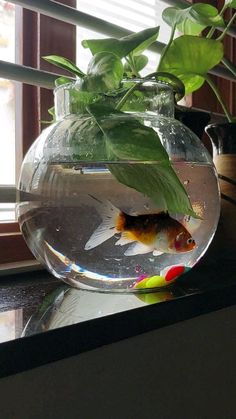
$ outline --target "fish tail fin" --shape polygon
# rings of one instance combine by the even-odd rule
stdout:
[[[115,235],[118,231],[117,226],[119,219],[122,214],[118,208],[117,208],[109,201],[102,202],[95,198],[97,202],[96,208],[101,216],[102,220],[101,224],[98,226],[89,239],[86,243],[84,249],[89,250],[94,248],[106,241]]]

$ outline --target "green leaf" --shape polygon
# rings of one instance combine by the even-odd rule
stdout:
[[[173,74],[165,72],[160,71],[156,71],[156,76],[154,72],[153,74],[156,78],[157,81],[161,81],[168,84],[168,85],[172,87],[175,97],[176,102],[177,102],[182,99],[185,95],[185,86],[183,82],[177,77]]]
[[[153,28],[149,28],[139,32],[123,37],[119,39],[113,38],[84,40],[82,43],[83,47],[90,49],[93,55],[99,52],[111,52],[122,58],[126,56],[131,52],[135,55],[139,55],[153,43],[157,39],[159,32],[159,27],[155,27]]]
[[[77,118],[71,126],[68,134],[69,136],[69,144],[73,151],[73,157],[74,161],[92,161],[94,162],[103,161],[106,154],[105,143],[102,133],[95,121],[94,118],[89,115],[84,114],[84,115]]]
[[[111,162],[119,161],[119,164],[109,165],[109,169],[119,182],[137,190],[151,198],[157,204],[164,203],[164,208],[171,212],[177,212],[194,216],[194,212],[186,192],[184,188],[172,167],[167,153],[162,144],[156,131],[149,127],[142,125],[134,116],[112,109],[96,105],[88,106],[88,111],[94,117],[104,136],[108,157]],[[138,162],[134,164],[130,164],[131,161]],[[128,163],[122,163],[125,159]]]
[[[173,41],[162,61],[159,70],[171,73],[178,77],[185,85],[185,93],[186,95],[200,88],[204,82],[207,72],[221,61],[223,54],[223,46],[221,42],[209,39],[183,35]]]
[[[47,56],[41,57],[45,60],[54,65],[64,69],[79,77],[79,78],[83,78],[85,75],[73,62],[66,58],[60,56],[54,55],[49,55],[51,56]]]
[[[176,26],[179,31],[185,34],[190,35],[199,35],[205,28],[209,26],[218,27],[223,27],[225,26],[223,18],[219,14],[217,9],[209,4],[198,3],[184,9],[180,9],[176,7],[170,7],[165,9],[162,14],[162,17],[165,22],[172,27]]]
[[[236,0],[225,0],[225,6],[226,4],[228,8],[236,8]]]
[[[81,89],[86,90],[92,92],[106,92],[114,90],[118,88],[123,77],[123,65],[119,57],[112,53],[108,52],[101,52],[94,55],[89,63],[88,68],[87,76],[85,76],[81,83]]]
[[[74,80],[68,79],[70,78],[64,77],[63,76],[58,78],[55,81],[55,86],[57,87],[64,84],[70,83]]]
[[[137,56],[132,56],[132,62],[133,60],[134,69],[137,71],[135,72],[139,72],[147,65],[148,61],[148,57],[145,55],[142,54]],[[130,74],[131,76],[133,75],[133,71],[129,63],[127,61],[124,66],[124,71],[125,69],[126,74]]]
[[[101,95],[100,95],[96,93],[78,90],[71,88],[73,89],[69,89],[70,105],[70,113],[75,114],[82,113],[86,112],[86,107],[91,104],[95,103],[101,100]]]
[[[188,197],[172,166],[166,162],[161,162],[157,164],[131,164],[127,163],[123,164],[109,165],[109,169],[119,182],[140,192],[152,199],[152,200],[159,208],[165,205],[163,209],[173,213],[179,213],[189,215],[196,217]]]

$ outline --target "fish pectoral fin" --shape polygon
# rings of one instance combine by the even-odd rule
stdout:
[[[98,226],[89,239],[86,243],[84,249],[89,250],[94,248],[101,244],[109,239],[114,236],[117,231],[116,226],[116,222],[120,212],[112,203],[108,201],[102,202],[93,197],[90,197],[97,201],[97,208],[100,215],[102,219],[102,223]]]
[[[124,233],[123,233],[120,238],[115,244],[115,245],[119,245],[122,246],[130,243],[135,241],[134,239],[128,236],[128,234]]]
[[[163,254],[164,253],[155,249],[153,251],[153,256],[159,256]]]
[[[90,238],[86,243],[84,248],[85,250],[89,250],[94,248],[101,244],[112,237],[113,237],[116,232],[116,231],[115,227],[111,227],[108,229],[107,230],[107,225],[102,223],[93,233]]]
[[[149,253],[153,251],[153,247],[148,246],[143,244],[144,243],[136,242],[138,243],[134,243],[130,246],[128,248],[125,252],[124,255],[127,256],[132,256],[140,254],[144,254]]]

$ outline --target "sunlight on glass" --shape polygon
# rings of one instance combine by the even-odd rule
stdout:
[[[0,184],[4,185],[9,184],[15,184],[15,99],[14,82],[0,78],[0,124],[1,128],[0,145]],[[14,4],[9,2],[0,0],[0,59],[11,62],[15,62],[15,11]]]

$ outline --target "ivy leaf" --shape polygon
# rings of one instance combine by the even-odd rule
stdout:
[[[73,80],[63,76],[58,78],[55,81],[55,86],[57,87],[61,85],[68,84],[66,83],[71,83]]]
[[[219,63],[223,56],[223,44],[219,41],[187,35],[183,35],[173,41],[162,61],[158,70],[171,73],[178,77],[185,85],[185,93],[186,95],[200,88],[204,82],[208,71]]]
[[[111,52],[122,58],[126,56],[131,52],[135,55],[139,55],[153,43],[157,39],[159,32],[159,27],[149,28],[139,32],[128,35],[119,39],[114,38],[98,39],[83,40],[82,44],[84,48],[89,48],[93,55],[99,52]]]
[[[184,9],[180,9],[176,7],[170,7],[165,9],[162,14],[162,18],[168,25],[172,27],[176,26],[179,31],[185,34],[190,35],[199,35],[205,28],[209,26],[218,27],[223,27],[225,26],[223,18],[219,15],[218,11],[215,7],[208,4],[198,3]]]
[[[225,0],[225,6],[226,4],[228,8],[236,8],[236,0]]]
[[[87,74],[81,82],[81,89],[91,92],[106,92],[114,90],[118,88],[123,77],[123,71],[124,73],[123,65],[119,57],[112,53],[108,52],[99,52],[94,55],[88,65],[88,70]]]
[[[168,85],[172,87],[176,102],[180,101],[185,95],[185,86],[183,82],[177,77],[173,74],[165,72],[159,71],[157,71],[156,74],[154,72],[153,75],[157,81],[161,81],[168,84]]]
[[[71,88],[73,89],[69,89],[68,93],[70,98],[70,113],[75,114],[82,113],[86,112],[86,107],[91,104],[95,103],[101,100],[101,95],[100,95],[96,93],[78,90]]]
[[[171,165],[166,162],[161,162],[157,164],[131,164],[127,163],[123,164],[109,165],[109,169],[119,182],[140,192],[152,199],[152,200],[159,208],[163,206],[164,201],[166,208],[162,209],[174,213],[179,213],[189,215],[196,217],[188,197],[184,189]]]
[[[51,56],[47,56],[41,57],[45,60],[54,65],[64,69],[79,77],[79,78],[83,78],[85,75],[73,62],[66,58],[60,56],[54,55],[49,55]]]
[[[187,194],[184,188],[171,165],[168,154],[162,145],[158,135],[152,128],[142,125],[134,116],[109,108],[96,105],[92,105],[88,107],[88,112],[94,117],[104,136],[107,152],[109,160],[115,162],[120,161],[120,164],[108,165],[109,169],[118,181],[148,196],[158,205],[165,203],[165,209],[171,212],[176,212],[196,216],[193,210]],[[137,162],[130,165],[130,161]],[[122,163],[125,159],[128,163]]]
[[[73,151],[73,157],[74,161],[87,161],[89,160],[95,162],[104,160],[104,156],[106,155],[105,142],[101,131],[93,118],[89,115],[85,114],[79,118],[75,120],[74,124],[72,125],[68,135],[69,139],[69,144]]]
[[[139,72],[147,65],[148,61],[148,57],[145,55],[142,54],[137,56],[132,56],[132,58],[135,70],[137,71],[135,72]],[[124,71],[125,69],[126,74],[130,74],[133,75],[133,71],[131,67],[127,61],[124,66]]]

